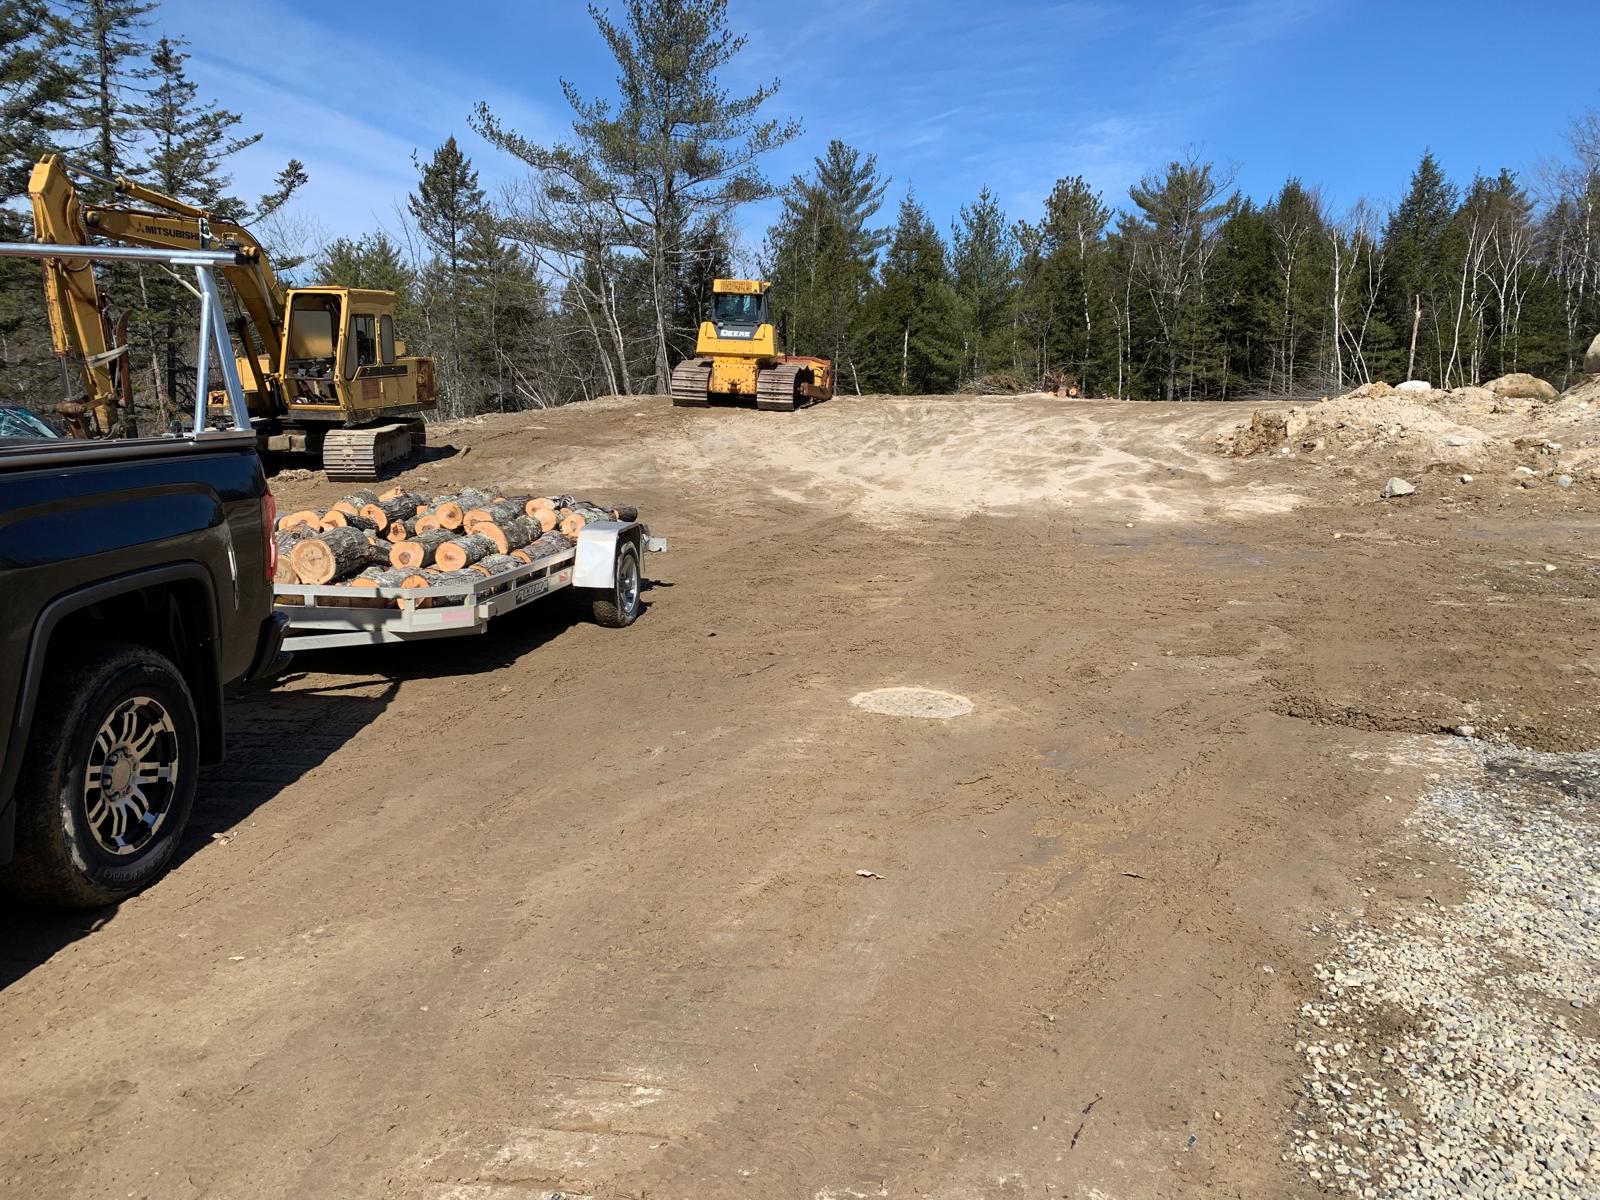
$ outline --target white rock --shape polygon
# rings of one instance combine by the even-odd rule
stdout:
[[[1459,481],[1463,484],[1469,484],[1473,482],[1474,477],[1470,474],[1463,474],[1459,477]]]
[[[1397,391],[1406,392],[1424,392],[1433,390],[1431,382],[1420,380],[1409,380],[1395,386]]]
[[[1380,493],[1381,498],[1385,499],[1413,495],[1416,491],[1415,486],[1405,479],[1398,477],[1391,477],[1386,483]]]

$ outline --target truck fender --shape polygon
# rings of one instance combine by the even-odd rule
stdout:
[[[174,582],[197,583],[207,599],[205,618],[209,625],[208,639],[214,643],[217,629],[216,601],[211,576],[204,566],[194,561],[143,570],[100,581],[61,595],[46,604],[35,622],[28,647],[16,712],[7,746],[6,760],[0,773],[0,863],[8,860],[15,814],[12,795],[25,749],[51,638],[57,625],[67,617],[94,604],[150,587]],[[220,681],[211,696],[201,687],[193,688],[202,728],[202,744],[208,732],[220,737]]]

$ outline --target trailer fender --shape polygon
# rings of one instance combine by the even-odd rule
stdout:
[[[615,563],[620,539],[631,541],[641,551],[642,527],[636,522],[596,521],[586,524],[578,533],[574,569],[573,586],[580,588],[611,589],[615,583]]]

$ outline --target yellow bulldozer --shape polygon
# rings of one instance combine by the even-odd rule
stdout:
[[[695,357],[683,361],[672,371],[671,388],[675,406],[707,407],[713,402],[753,403],[760,410],[792,411],[798,407],[829,399],[833,393],[833,363],[828,359],[780,354],[778,332],[770,316],[770,282],[752,280],[714,279],[712,318],[700,324]]]
[[[281,287],[263,249],[245,228],[124,178],[97,180],[115,189],[117,204],[87,204],[80,199],[61,156],[51,155],[35,164],[28,184],[37,242],[87,246],[92,239],[151,248],[233,250],[237,263],[222,270],[242,310],[234,322],[238,371],[262,451],[299,452],[320,457],[330,480],[375,480],[387,463],[406,457],[424,443],[422,412],[436,407],[436,377],[432,358],[409,356],[394,332],[394,293],[332,286]],[[55,352],[81,358],[85,395],[63,405],[63,413],[80,436],[113,436],[130,402],[128,347],[106,315],[91,262],[85,259],[48,259],[45,268],[45,294]],[[216,407],[227,404],[221,394],[208,398]]]

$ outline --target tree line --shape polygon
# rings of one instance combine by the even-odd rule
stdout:
[[[290,201],[306,172],[290,161],[269,194],[246,206],[232,195],[227,161],[258,140],[239,115],[198,97],[181,40],[145,38],[154,4],[134,0],[0,0],[0,236],[27,235],[25,216],[11,207],[36,156],[56,148],[105,179],[124,174],[253,226],[287,278],[396,291],[399,329],[413,350],[436,357],[446,415],[557,404],[602,394],[664,392],[671,367],[692,353],[713,277],[753,272],[773,281],[791,352],[832,357],[842,390],[909,393],[1075,387],[1083,393],[1135,399],[1190,399],[1328,393],[1379,378],[1423,377],[1448,387],[1519,369],[1569,384],[1600,318],[1600,117],[1575,122],[1568,161],[1527,181],[1508,170],[1458,184],[1426,153],[1391,210],[1365,201],[1336,214],[1315,187],[1291,178],[1265,203],[1240,195],[1228,170],[1192,155],[1151,173],[1121,197],[1107,197],[1077,175],[1058,180],[1039,212],[1016,218],[984,187],[943,232],[910,190],[886,212],[891,185],[869,150],[832,141],[807,172],[779,185],[761,163],[800,134],[799,124],[767,115],[780,81],[731,92],[722,80],[745,40],[730,27],[726,0],[621,0],[617,15],[591,7],[596,29],[617,65],[614,92],[598,99],[562,84],[573,115],[569,135],[552,145],[526,138],[480,103],[465,123],[519,171],[520,182],[490,196],[456,137],[414,158],[415,186],[385,227],[318,245]],[[140,395],[165,407],[181,389],[189,298],[163,276],[141,271],[121,280]],[[0,400],[61,394],[50,363],[34,273],[0,263]],[[758,246],[741,246],[739,217],[752,202],[779,199],[779,215]]]

